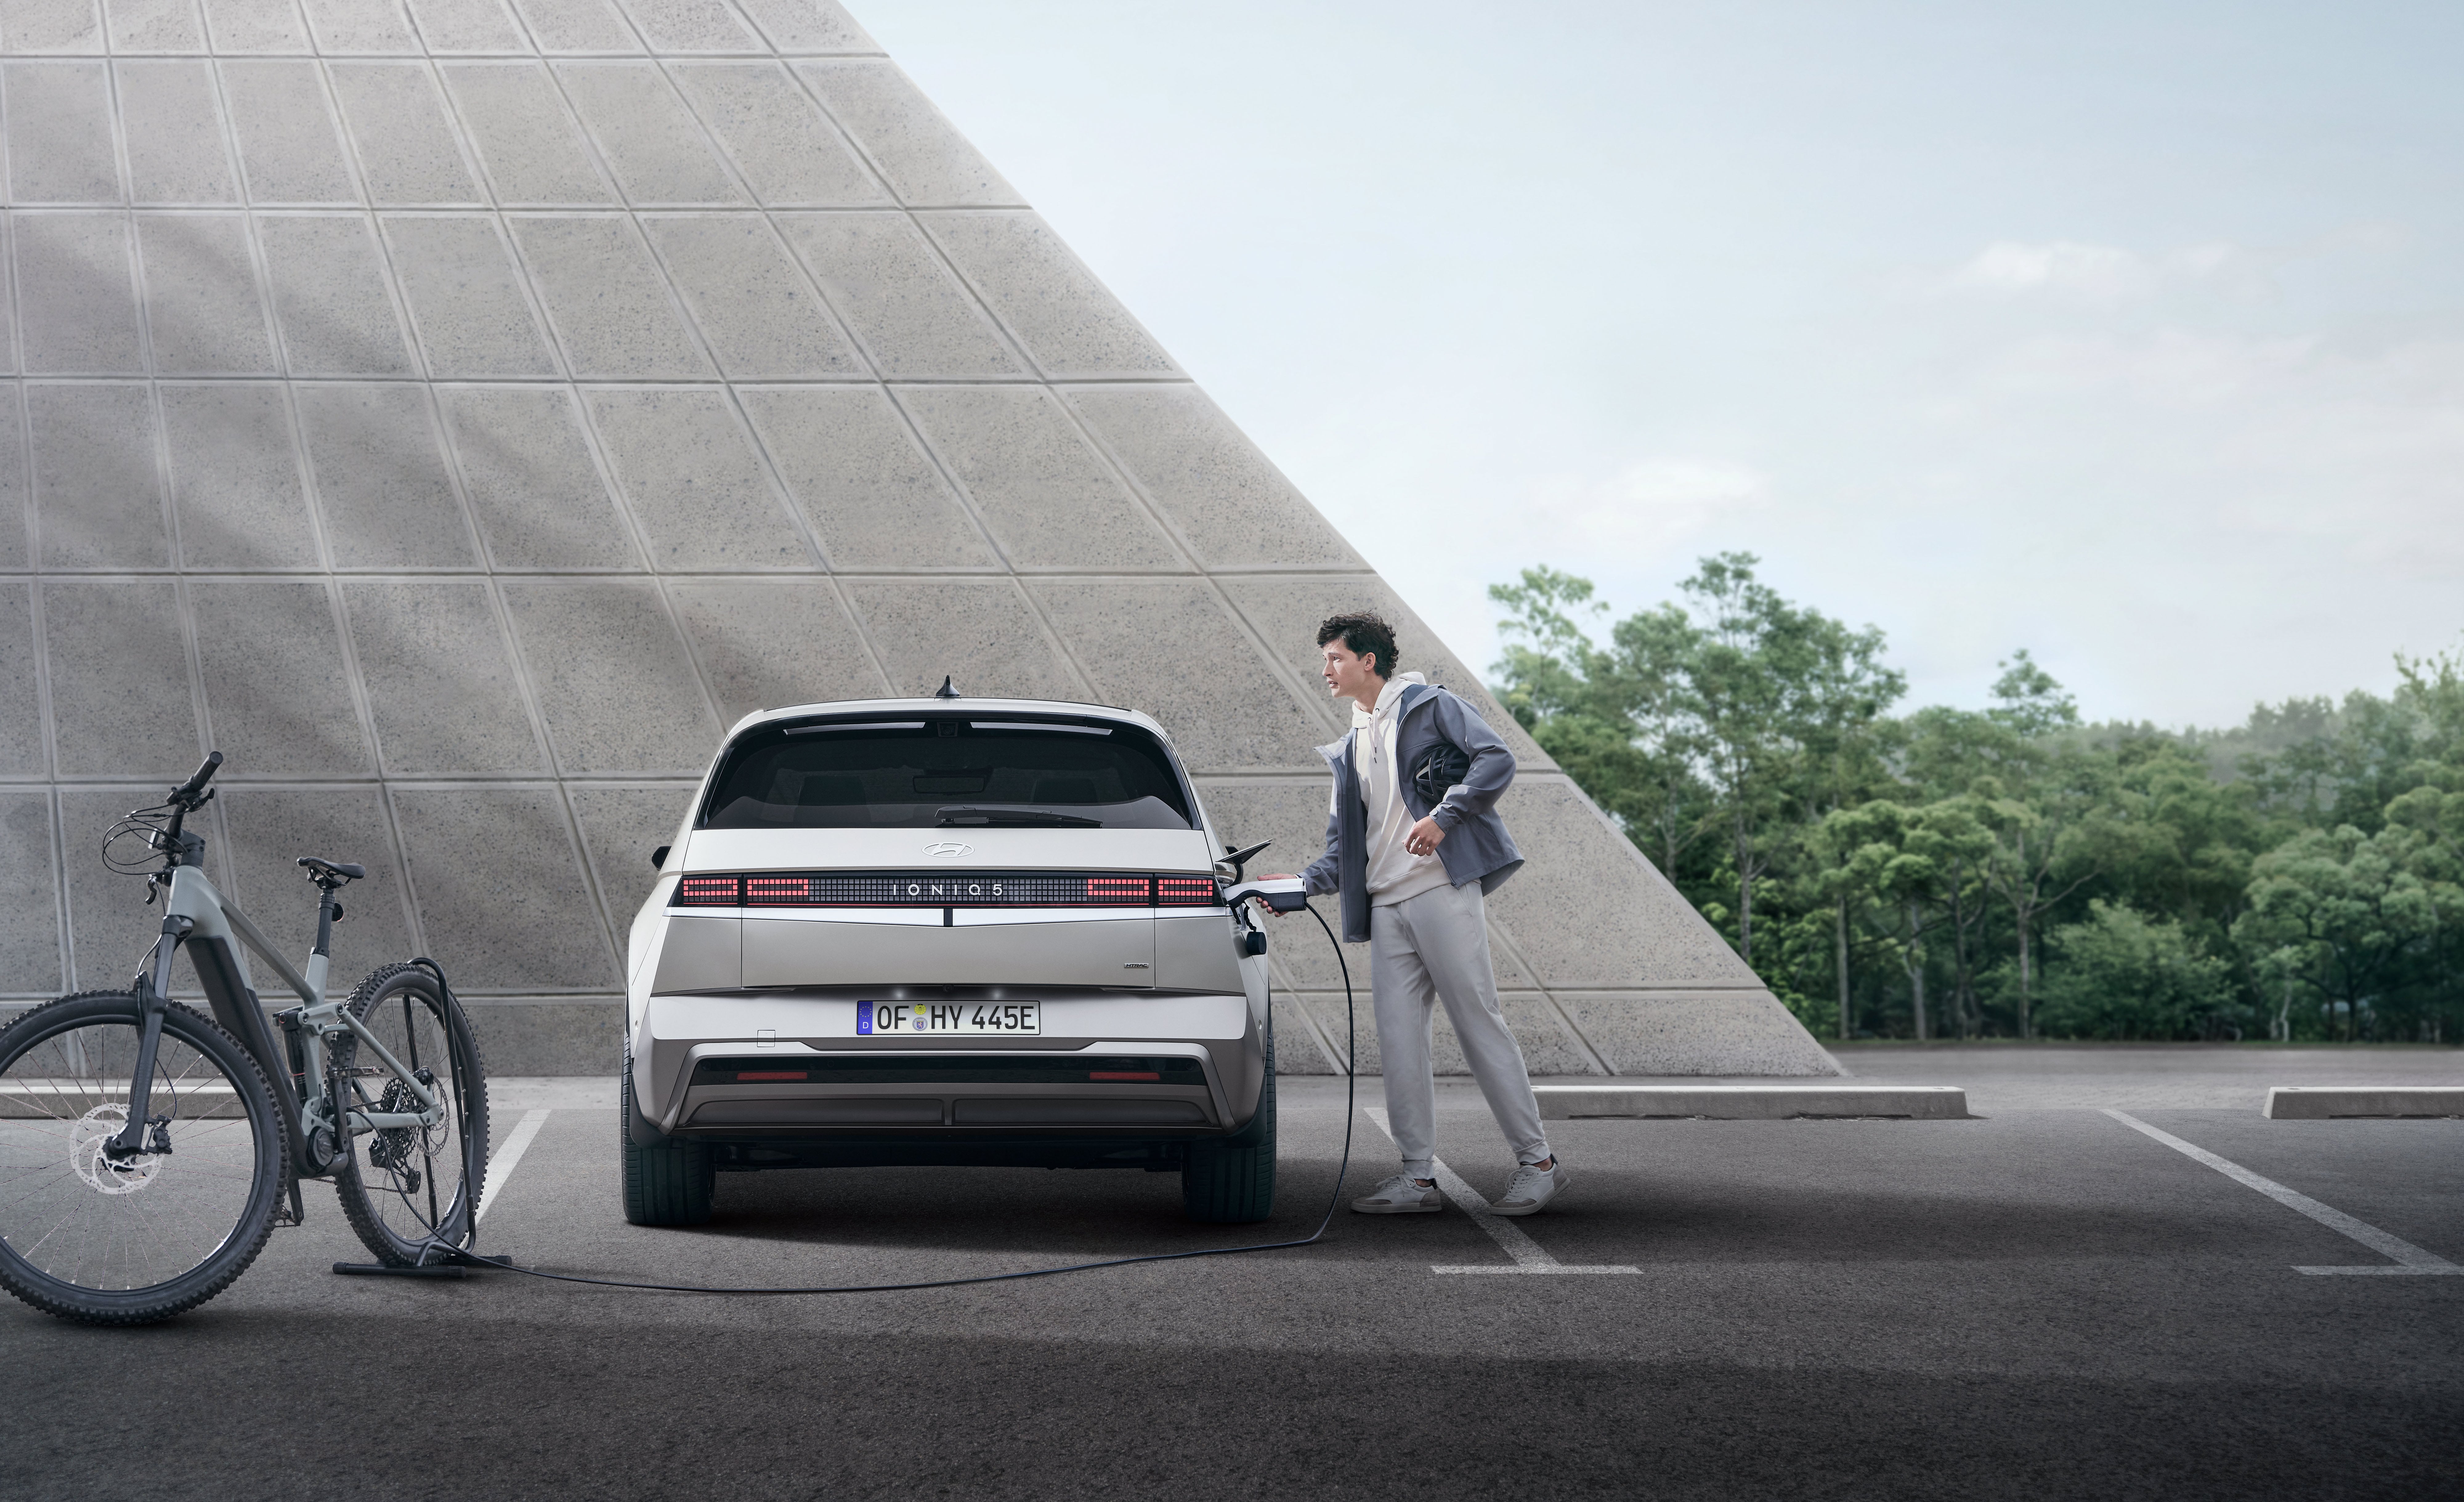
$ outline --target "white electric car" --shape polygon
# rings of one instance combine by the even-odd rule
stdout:
[[[652,855],[662,873],[630,930],[622,1116],[625,1211],[636,1225],[694,1225],[709,1219],[715,1172],[912,1163],[1124,1168],[1180,1172],[1188,1214],[1202,1221],[1251,1222],[1270,1214],[1274,1188],[1274,1085],[1264,934],[1224,889],[1239,876],[1159,724],[1134,711],[1058,702],[937,697],[813,704],[750,715],[731,730],[671,845]]]

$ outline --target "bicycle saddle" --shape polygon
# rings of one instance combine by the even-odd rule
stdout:
[[[346,880],[365,878],[366,871],[363,865],[336,862],[314,856],[302,856],[297,859],[297,865],[309,871],[317,877],[340,877]]]

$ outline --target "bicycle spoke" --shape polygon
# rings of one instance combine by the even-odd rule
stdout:
[[[149,1109],[173,1151],[112,1160],[104,1145],[127,1124],[133,1091],[126,1070],[139,1037],[132,1019],[71,1026],[0,1066],[0,1236],[27,1270],[73,1288],[112,1292],[158,1286],[209,1261],[238,1232],[257,1186],[260,1157],[255,1126],[224,1067],[165,1027],[148,1090]]]

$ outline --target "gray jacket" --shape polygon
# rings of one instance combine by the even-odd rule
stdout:
[[[1503,740],[1463,698],[1438,686],[1408,683],[1402,690],[1397,725],[1398,791],[1414,820],[1431,816],[1446,834],[1437,851],[1452,884],[1480,880],[1485,894],[1492,892],[1523,865],[1523,858],[1494,806],[1514,777],[1514,761]],[[1313,895],[1339,891],[1344,939],[1363,943],[1370,939],[1370,896],[1367,887],[1368,837],[1360,779],[1353,755],[1358,730],[1318,750],[1329,762],[1336,783],[1323,856],[1302,872],[1307,891]],[[1413,784],[1408,771],[1439,740],[1449,741],[1471,759],[1463,778],[1432,808]]]

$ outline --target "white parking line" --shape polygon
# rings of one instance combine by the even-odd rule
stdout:
[[[1433,1175],[1442,1193],[1485,1231],[1510,1258],[1512,1265],[1432,1265],[1434,1274],[1539,1274],[1543,1275],[1639,1274],[1639,1267],[1621,1265],[1565,1265],[1540,1248],[1512,1219],[1497,1216],[1487,1201],[1440,1160],[1432,1159]],[[1375,1125],[1393,1140],[1393,1134],[1385,1109],[1367,1106],[1364,1110]]]
[[[2233,1162],[2153,1127],[2119,1110],[2107,1108],[2103,1114],[2189,1157],[2392,1259],[2396,1265],[2297,1267],[2295,1271],[2315,1275],[2464,1275],[2464,1268]]]
[[[488,1163],[479,1204],[473,1219],[474,1226],[494,1204],[505,1182],[550,1115],[549,1109],[529,1110],[498,1148]]]

